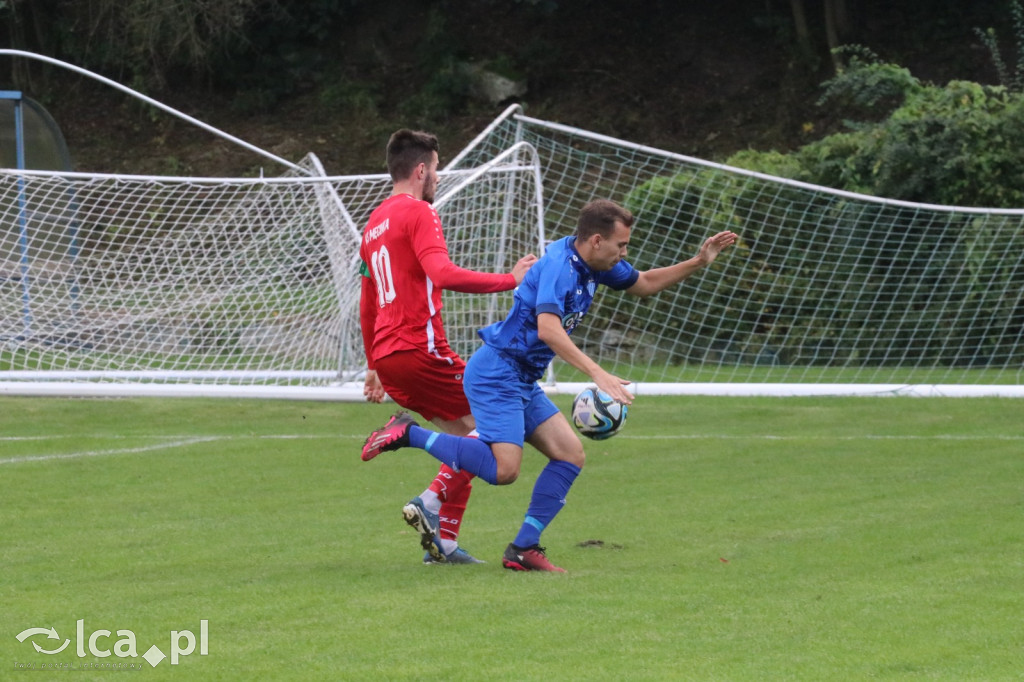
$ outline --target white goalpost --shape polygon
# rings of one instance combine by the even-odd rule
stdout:
[[[608,370],[634,381],[635,393],[727,395],[1024,395],[1024,211],[930,206],[883,200],[760,175],[525,116],[511,106],[445,167],[435,206],[442,218],[454,263],[480,271],[507,271],[526,252],[542,253],[545,243],[571,233],[582,204],[596,197],[615,199],[637,214],[628,258],[642,270],[690,258],[706,236],[726,228],[740,233],[741,241],[710,268],[680,286],[644,300],[603,291],[573,339]],[[102,396],[241,396],[327,400],[362,400],[363,351],[358,318],[360,233],[371,211],[391,192],[387,175],[327,176],[313,153],[296,163],[266,155],[287,168],[279,178],[184,178],[0,169],[0,394]],[[512,293],[483,296],[446,292],[443,315],[452,346],[466,358],[474,351],[477,329],[505,315]],[[544,384],[550,392],[576,393],[587,379],[556,360]]]

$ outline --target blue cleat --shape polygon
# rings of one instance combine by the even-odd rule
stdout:
[[[458,547],[454,550],[446,555],[444,561],[437,561],[428,553],[424,555],[423,563],[428,565],[445,563],[450,564],[476,564],[485,563],[485,561],[476,558],[460,547]]]
[[[441,547],[439,534],[439,519],[438,515],[427,510],[424,505],[421,498],[417,496],[402,508],[404,520],[419,533],[421,546],[435,562],[443,563],[446,559]]]

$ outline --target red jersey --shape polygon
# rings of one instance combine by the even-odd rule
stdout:
[[[359,246],[363,272],[360,311],[360,318],[368,367],[374,370],[376,360],[397,351],[418,350],[437,355],[450,354],[441,316],[442,303],[441,289],[473,293],[488,293],[510,290],[516,286],[513,275],[481,273],[461,268],[451,263],[438,215],[431,205],[408,194],[390,196],[371,215]]]

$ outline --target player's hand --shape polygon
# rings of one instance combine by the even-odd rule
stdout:
[[[367,370],[364,382],[363,393],[368,402],[381,403],[384,401],[386,394],[382,386],[375,370]]]
[[[629,406],[635,397],[624,387],[632,382],[613,375],[601,369],[590,377],[593,379],[597,388],[604,392],[619,402]]]
[[[538,259],[535,255],[531,253],[519,260],[513,268],[511,273],[513,276],[517,285],[521,282],[527,272]]]
[[[707,265],[711,264],[724,249],[734,244],[738,240],[738,235],[730,231],[723,231],[708,238],[702,245],[697,256]]]

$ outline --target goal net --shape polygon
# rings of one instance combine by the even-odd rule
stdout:
[[[236,179],[171,178],[0,170],[0,392],[87,395],[246,395],[335,399],[361,395],[361,372],[366,368],[358,317],[360,232],[371,211],[392,192],[387,175],[326,177],[316,157],[312,155],[280,178]],[[527,145],[512,145],[476,167],[443,172],[436,202],[457,262],[479,270],[507,271],[523,252],[536,251],[541,243],[537,160]],[[448,295],[445,315],[455,329],[468,330],[490,322],[508,304],[495,297],[473,297]],[[461,353],[470,354],[471,335],[458,332],[453,340]]]
[[[723,229],[737,231],[742,240],[708,269],[679,286],[643,300],[605,290],[573,339],[608,370],[637,382],[637,390],[662,393],[906,393],[956,395],[1021,395],[1024,370],[1024,211],[957,208],[883,200],[760,175],[528,117],[510,107],[447,167],[471,166],[517,140],[535,147],[542,167],[546,222],[552,238],[571,233],[582,204],[598,196],[622,202],[637,215],[628,257],[640,270],[667,265],[695,255],[703,239]],[[567,390],[574,390],[585,378],[557,360],[548,379]]]
[[[637,215],[628,258],[642,270],[691,258],[708,235],[728,228],[742,240],[709,268],[678,286],[644,300],[604,290],[573,339],[607,369],[634,382],[637,393],[1024,395],[1024,212],[920,205],[867,197],[748,172],[532,118],[512,106],[446,166],[436,201],[453,260],[464,267],[491,272],[508,271],[519,257],[573,231],[579,208],[595,197],[619,200]],[[179,178],[0,170],[0,393],[95,395],[249,395],[314,399],[360,399],[365,364],[358,318],[360,233],[371,212],[392,190],[387,175],[328,177],[312,153],[279,178]],[[512,293],[484,296],[446,292],[443,316],[452,346],[464,357],[474,352],[477,329],[505,315]],[[545,382],[552,391],[575,392],[587,379],[556,360]]]

